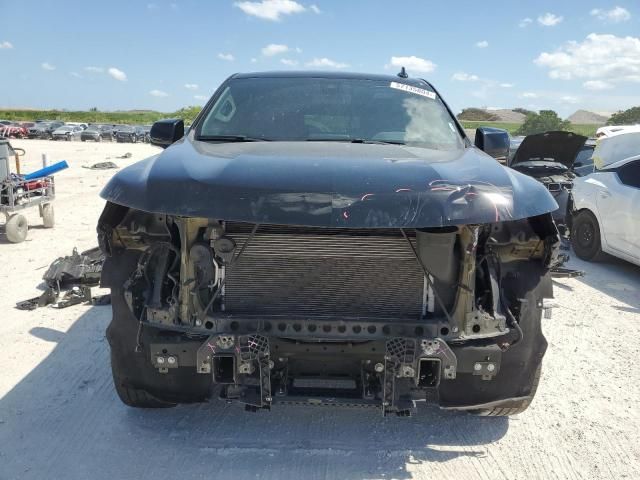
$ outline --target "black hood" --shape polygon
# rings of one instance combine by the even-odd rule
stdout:
[[[517,150],[511,163],[511,167],[517,163],[527,162],[531,160],[535,160],[554,159],[552,161],[563,164],[569,169],[571,169],[578,153],[588,138],[571,132],[557,131],[552,131],[538,134],[526,136]]]
[[[435,227],[520,219],[550,212],[558,208],[550,193],[537,181],[500,165],[488,155],[473,147],[452,151],[442,151],[405,146],[318,142],[204,143],[186,137],[160,154],[137,163],[117,173],[102,191],[100,196],[111,202],[149,212],[247,222],[305,226],[366,228]]]

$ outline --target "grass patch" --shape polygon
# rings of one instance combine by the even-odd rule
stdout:
[[[57,120],[66,122],[120,124],[151,124],[156,121],[165,118],[181,118],[191,123],[200,110],[200,107],[189,107],[173,112],[160,112],[148,110],[137,110],[118,112],[82,111],[38,110],[0,110],[0,119],[14,121],[33,121],[38,119]]]

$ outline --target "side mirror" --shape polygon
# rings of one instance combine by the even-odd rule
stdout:
[[[150,133],[150,143],[158,147],[166,148],[184,136],[184,121],[180,119],[164,119],[153,123]]]
[[[510,145],[510,139],[508,131],[491,127],[481,127],[476,130],[475,141],[475,146],[491,156],[500,162],[506,164],[509,153]]]

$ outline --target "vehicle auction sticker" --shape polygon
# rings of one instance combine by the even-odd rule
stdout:
[[[395,82],[390,82],[390,88],[396,89],[426,97],[432,99],[436,99],[436,94],[433,92],[406,84]]]

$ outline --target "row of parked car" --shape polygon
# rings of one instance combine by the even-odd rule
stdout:
[[[72,141],[76,140],[85,141],[111,141],[135,143],[140,142],[149,142],[150,126],[135,125],[91,124],[71,122],[40,120],[33,122],[13,122],[5,120],[0,120],[0,138],[20,138],[43,139]]]
[[[640,176],[640,125],[605,127],[598,130],[594,140],[569,132],[549,132],[512,139],[507,165],[516,170],[533,177],[545,185],[561,207],[552,214],[556,223],[571,232],[571,241],[574,251],[579,258],[586,260],[596,260],[606,253],[636,264],[640,265]]]

